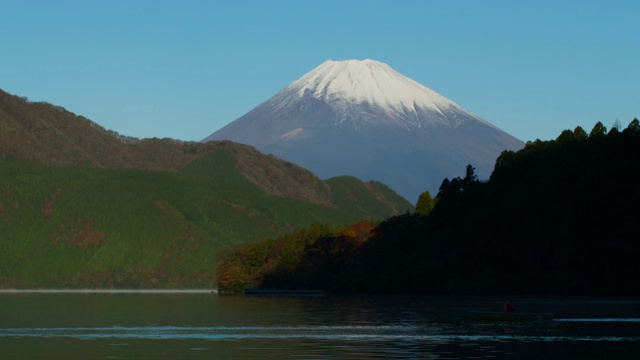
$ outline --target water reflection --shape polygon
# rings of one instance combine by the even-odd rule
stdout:
[[[205,327],[148,326],[142,327],[97,327],[93,328],[83,327],[53,328],[0,328],[0,337],[9,338],[33,337],[38,338],[66,337],[80,339],[98,339],[102,338],[121,339],[154,339],[177,340],[193,339],[208,340],[231,339],[321,339],[343,341],[377,340],[382,341],[422,341],[435,343],[468,342],[493,342],[520,341],[524,342],[589,341],[601,342],[640,341],[640,334],[636,336],[611,336],[607,335],[585,336],[542,334],[537,335],[524,331],[516,331],[510,326],[505,326],[508,330],[485,329],[476,333],[471,333],[470,329],[461,327],[441,333],[442,326],[431,327],[378,325],[378,326],[250,326],[233,327],[231,326]],[[579,322],[568,319],[562,322]]]
[[[609,323],[614,323],[618,322],[627,323],[640,323],[640,318],[563,318],[555,319],[555,321],[560,322],[579,322],[586,323],[590,322]]]
[[[615,317],[594,316],[608,313],[595,311],[593,302],[583,306],[573,300],[530,299],[527,304],[532,311],[552,309],[557,315],[567,316],[554,321],[511,323],[474,322],[469,319],[468,311],[499,306],[501,299],[438,297],[331,297],[324,299],[295,299],[227,297],[202,294],[75,294],[0,295],[0,346],[4,359],[21,358],[42,358],[43,351],[49,359],[79,357],[88,353],[93,358],[144,358],[164,359],[187,358],[338,358],[361,359],[384,358],[408,359],[419,358],[445,359],[464,358],[493,358],[598,359],[603,358],[636,359],[640,353],[639,302],[611,303],[599,309],[615,309]]]

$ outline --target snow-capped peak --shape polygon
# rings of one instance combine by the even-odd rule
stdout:
[[[284,91],[288,93],[294,92],[299,96],[309,95],[330,103],[337,101],[347,101],[375,105],[387,110],[398,111],[416,111],[416,106],[440,112],[454,106],[459,106],[428,88],[404,76],[382,62],[367,59],[365,60],[354,60],[336,61],[328,60],[289,85]]]

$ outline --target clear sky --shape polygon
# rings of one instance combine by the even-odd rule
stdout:
[[[381,61],[522,140],[553,139],[564,129],[572,129],[579,125],[589,131],[598,120],[608,128],[618,119],[624,128],[635,117],[640,117],[640,1],[541,1],[432,1],[428,0],[406,1],[330,1],[164,1],[160,0],[94,1],[2,1],[0,8],[0,89],[37,101],[44,101],[67,108],[121,134],[138,137],[169,137],[184,140],[200,140],[254,108],[293,81],[326,60],[371,59]]]

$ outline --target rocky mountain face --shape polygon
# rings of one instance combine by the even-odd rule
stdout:
[[[522,142],[430,89],[400,74],[386,64],[371,60],[332,61],[328,60],[243,116],[207,137],[203,141],[230,140],[250,145],[265,153],[269,153],[307,168],[322,178],[348,174],[364,180],[375,180],[386,184],[413,203],[424,190],[435,193],[444,178],[462,175],[467,164],[474,166],[478,175],[486,178],[491,173],[496,159],[503,150],[516,150],[523,146]]]

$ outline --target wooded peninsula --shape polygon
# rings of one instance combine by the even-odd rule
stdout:
[[[608,131],[599,121],[588,134],[582,127],[564,131],[554,140],[529,142],[518,152],[504,151],[497,160],[493,173],[487,181],[478,181],[472,165],[467,166],[464,177],[445,179],[434,199],[428,192],[423,193],[417,203],[415,212],[393,217],[381,222],[361,221],[350,226],[333,227],[319,223],[278,238],[240,246],[227,252],[217,271],[217,280],[220,291],[235,292],[248,288],[324,289],[332,292],[355,293],[482,294],[626,296],[640,296],[640,245],[638,227],[640,196],[640,124],[636,118],[624,129],[617,123]]]

